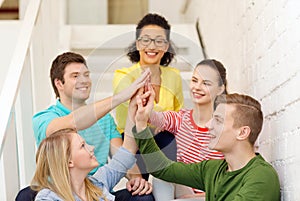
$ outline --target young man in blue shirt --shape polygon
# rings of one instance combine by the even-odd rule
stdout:
[[[55,131],[65,128],[72,128],[77,130],[80,135],[84,138],[87,143],[95,146],[95,155],[101,167],[105,164],[110,153],[113,155],[118,148],[122,145],[122,138],[116,127],[114,120],[109,112],[121,103],[127,101],[135,93],[138,88],[142,87],[150,76],[150,72],[146,71],[141,77],[125,90],[115,95],[86,105],[86,101],[89,97],[92,83],[90,77],[90,72],[87,67],[86,60],[79,54],[71,52],[66,52],[56,57],[52,64],[50,72],[51,82],[57,99],[56,104],[51,106],[47,109],[39,112],[33,116],[33,125],[34,133],[37,145],[45,138]],[[126,185],[127,189],[116,192],[116,200],[126,200],[133,196],[135,200],[153,200],[152,194],[148,195],[152,190],[151,184],[144,180],[139,173],[136,165],[127,175],[128,181]],[[93,174],[97,168],[90,173]]]

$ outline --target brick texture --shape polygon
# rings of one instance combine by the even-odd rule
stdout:
[[[248,94],[260,100],[262,104],[265,118],[264,128],[258,142],[259,150],[266,159],[275,167],[280,177],[281,184],[282,200],[287,201],[300,200],[300,175],[298,171],[300,167],[300,124],[299,116],[300,108],[300,66],[298,59],[300,55],[300,1],[296,0],[227,0],[222,1],[216,0],[192,0],[184,17],[190,20],[199,18],[200,28],[209,58],[215,58],[223,62],[228,71],[229,91]]]

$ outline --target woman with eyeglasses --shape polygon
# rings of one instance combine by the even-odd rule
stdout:
[[[128,68],[123,68],[115,70],[113,83],[114,93],[118,93],[140,76],[141,73],[144,69],[149,68],[151,72],[151,79],[150,81],[155,91],[155,111],[179,111],[183,105],[182,81],[179,70],[169,66],[175,55],[174,47],[170,41],[170,30],[171,28],[168,22],[164,17],[157,14],[149,13],[142,18],[137,25],[136,30],[136,40],[129,46],[127,55],[129,59],[134,65]],[[155,136],[156,141],[160,147],[171,160],[176,160],[176,143],[173,135],[167,131],[163,131]],[[116,109],[116,119],[118,128],[121,133],[123,133],[128,109],[128,102],[119,105]],[[141,173],[145,173],[144,164],[137,153],[138,162]],[[143,174],[144,178],[148,178],[148,174]]]

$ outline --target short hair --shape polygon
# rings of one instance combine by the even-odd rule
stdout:
[[[85,65],[87,67],[86,61],[82,55],[72,52],[66,52],[64,53],[59,55],[53,60],[52,65],[50,70],[50,74],[51,82],[53,88],[57,99],[58,98],[61,97],[60,96],[57,89],[55,85],[55,79],[61,80],[63,84],[64,82],[64,75],[66,66],[71,63],[81,63]]]
[[[232,115],[234,119],[234,125],[233,125],[235,128],[243,126],[249,126],[251,130],[248,140],[253,146],[258,136],[262,129],[263,121],[263,114],[261,110],[261,104],[255,99],[250,96],[241,94],[234,93],[232,94],[221,95],[216,98],[215,106],[217,107],[220,104],[227,104],[234,105],[235,109],[235,111]]]
[[[175,48],[170,40],[170,33],[171,27],[167,20],[162,16],[154,13],[147,13],[138,23],[136,29],[136,40],[139,38],[143,27],[147,26],[148,25],[156,25],[164,29],[165,31],[166,37],[169,42],[169,47],[167,51],[163,56],[160,62],[161,67],[162,66],[168,66],[171,62],[175,55]],[[139,52],[136,47],[136,43],[134,40],[127,49],[127,55],[130,61],[134,63],[135,63],[139,62],[140,58]]]

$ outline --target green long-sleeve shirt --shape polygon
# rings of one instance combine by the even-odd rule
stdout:
[[[230,172],[226,171],[228,166],[226,160],[211,160],[203,161],[199,163],[187,164],[179,162],[174,162],[166,158],[153,140],[151,130],[147,128],[141,132],[137,133],[134,126],[133,131],[137,144],[146,164],[148,170],[153,176],[167,181],[181,184],[206,191],[206,200],[211,201],[280,201],[280,186],[278,176],[273,167],[263,159],[261,155],[257,154],[257,156],[250,160],[246,166],[238,170]]]

